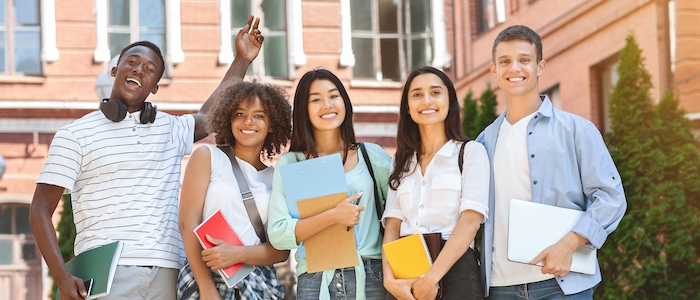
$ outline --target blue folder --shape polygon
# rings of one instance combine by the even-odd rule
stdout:
[[[335,153],[330,155],[309,159],[279,167],[280,174],[289,211],[291,216],[298,219],[300,218],[297,201],[344,192],[349,192],[342,161],[339,153]],[[298,248],[298,255],[303,258],[306,257],[304,247]]]

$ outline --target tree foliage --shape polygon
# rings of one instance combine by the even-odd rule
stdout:
[[[641,50],[630,33],[620,54],[618,69],[619,78],[610,100],[611,131],[606,137],[613,158],[621,175],[629,208],[619,226],[599,252],[603,281],[596,291],[596,299],[693,299],[700,291],[700,285],[694,284],[700,275],[697,246],[699,234],[696,229],[699,221],[696,204],[699,194],[700,184],[698,171],[700,156],[690,131],[690,124],[678,106],[678,99],[669,91],[655,106],[649,92],[652,86],[650,73],[645,69]]]
[[[72,207],[70,195],[65,194],[62,198],[62,208],[60,221],[57,226],[58,240],[58,245],[64,261],[67,261],[74,257],[74,244],[76,233],[75,224],[74,224]],[[54,296],[57,291],[57,287],[55,283],[52,285],[51,299],[54,299]]]
[[[463,100],[462,129],[463,133],[472,139],[477,137],[479,133],[495,120],[498,115],[496,114],[497,98],[489,83],[487,89],[483,91],[478,100],[473,98],[473,93],[471,88]]]

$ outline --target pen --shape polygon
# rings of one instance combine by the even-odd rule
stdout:
[[[354,203],[357,201],[354,200],[350,202],[352,203],[351,204],[355,205],[358,203]],[[362,196],[363,192],[364,191],[360,191],[358,194],[360,195],[360,198]],[[348,226],[346,230],[347,231],[349,231],[351,228],[351,226]],[[357,200],[359,201],[359,197]]]

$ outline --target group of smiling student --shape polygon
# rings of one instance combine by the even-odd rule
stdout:
[[[621,219],[626,206],[620,178],[596,128],[582,118],[554,109],[548,97],[538,94],[538,78],[545,71],[540,36],[525,26],[515,25],[502,31],[493,43],[491,70],[506,98],[507,111],[473,141],[462,134],[458,99],[452,82],[442,71],[428,66],[415,69],[408,76],[402,89],[394,159],[376,143],[357,143],[353,126],[353,107],[343,83],[329,70],[317,69],[306,72],[298,82],[291,107],[283,89],[267,83],[239,81],[245,66],[232,66],[187,133],[198,139],[197,132],[215,133],[216,144],[231,148],[253,195],[260,217],[266,228],[267,240],[263,242],[256,234],[246,210],[227,154],[217,146],[203,145],[193,151],[184,174],[179,200],[178,225],[187,260],[184,266],[155,292],[147,283],[142,292],[133,292],[137,287],[116,288],[108,299],[128,299],[135,294],[144,299],[283,299],[285,288],[277,277],[273,264],[283,261],[308,238],[335,224],[354,228],[359,262],[357,266],[308,274],[305,257],[296,256],[297,299],[425,299],[501,299],[591,299],[593,290],[600,281],[600,270],[593,275],[569,273],[572,252],[586,244],[599,248]],[[586,210],[586,214],[569,235],[541,253],[531,265],[509,262],[504,256],[507,215],[506,199],[515,198]],[[278,167],[338,152],[342,158],[349,197],[324,213],[302,219],[291,217]],[[444,246],[427,273],[419,278],[396,280],[382,251],[382,245],[413,233],[441,233]],[[208,236],[215,247],[203,250],[192,230],[219,208],[251,245],[238,247]],[[83,298],[81,286],[63,277],[62,260],[56,259],[51,243],[37,241],[64,299]],[[236,40],[238,54],[246,56],[248,63],[256,57],[264,38],[251,18]],[[257,267],[233,288],[228,288],[216,271],[239,262]],[[475,249],[475,237],[482,223],[486,223],[482,256]],[[48,224],[31,221],[36,236],[48,236]],[[59,185],[41,176],[39,183],[73,190],[73,185]],[[152,47],[136,46],[141,56],[153,57]],[[263,163],[280,153],[274,169]],[[534,154],[545,159],[533,163]],[[288,143],[290,151],[281,153]],[[533,265],[542,260],[544,267]]]

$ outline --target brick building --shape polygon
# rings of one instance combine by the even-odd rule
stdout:
[[[59,127],[97,108],[99,95],[109,82],[102,73],[121,48],[132,41],[148,38],[164,50],[167,68],[158,93],[148,98],[162,110],[175,114],[195,112],[219,82],[233,58],[232,39],[250,14],[262,17],[262,30],[266,37],[263,51],[249,71],[249,79],[257,78],[283,86],[292,95],[298,79],[307,70],[318,67],[330,69],[342,79],[353,101],[358,139],[380,143],[391,151],[394,146],[395,124],[402,81],[413,67],[429,64],[443,69],[452,77],[462,98],[470,88],[478,95],[489,82],[496,86],[488,71],[492,41],[499,31],[512,24],[526,24],[542,35],[547,66],[539,86],[553,98],[555,106],[591,119],[602,131],[608,126],[606,104],[616,76],[615,65],[626,35],[632,30],[643,51],[655,88],[652,96],[657,100],[664,89],[676,89],[691,119],[700,120],[700,27],[693,25],[693,18],[700,16],[700,2],[691,0],[400,0],[93,0],[0,0],[0,153],[6,160],[6,172],[0,180],[0,299],[40,299],[51,284],[27,226],[28,206],[51,139]]]

